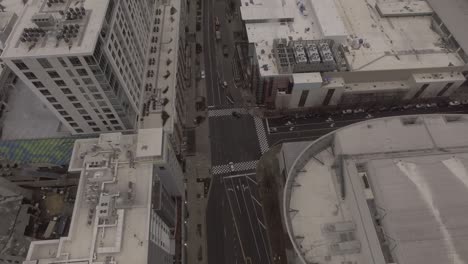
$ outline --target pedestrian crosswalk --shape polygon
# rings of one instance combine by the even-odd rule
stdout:
[[[265,132],[265,128],[262,119],[256,116],[255,115],[254,119],[256,131],[260,147],[261,153],[264,154],[269,148],[268,140]]]
[[[243,172],[251,170],[255,170],[258,160],[253,160],[255,161],[250,161],[235,163],[232,164],[232,168],[231,169],[231,164],[226,164],[215,166],[212,167],[212,174],[214,175],[225,174],[235,172],[239,172],[243,171]]]
[[[228,109],[219,109],[209,110],[208,112],[208,116],[211,117],[215,117],[228,116],[232,115],[232,112],[237,112],[240,114],[248,114],[247,110],[243,108],[230,108]]]

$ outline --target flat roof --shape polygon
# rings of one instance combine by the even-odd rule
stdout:
[[[285,195],[286,224],[296,250],[307,263],[323,262],[332,263],[342,263],[342,259],[372,264],[397,262],[418,264],[459,263],[468,263],[468,233],[465,220],[468,216],[468,140],[465,135],[468,131],[468,115],[429,115],[393,117],[370,120],[345,127],[311,143],[298,157],[289,173]]]
[[[63,55],[84,54],[89,54],[93,52],[99,34],[105,17],[109,0],[102,0],[98,1],[88,0],[77,0],[63,1],[66,3],[56,3],[48,8],[46,0],[41,0],[37,1],[28,1],[25,10],[20,16],[10,36],[7,41],[6,46],[2,55],[3,58],[38,57]],[[51,19],[50,25],[40,27],[47,33],[43,36],[33,37],[29,39],[33,41],[22,42],[24,29],[31,28],[39,28],[31,19],[38,14],[40,14]],[[67,44],[63,38],[58,42],[56,36],[60,34],[58,28],[62,29],[63,25],[79,25],[79,29],[75,37],[70,37]],[[85,12],[81,19],[65,20],[59,11],[67,12],[71,8],[80,8],[84,8]],[[37,41],[33,40],[36,37]]]
[[[139,162],[133,159],[137,144],[138,137],[134,135],[124,135],[120,133],[102,134],[99,139],[89,139],[77,140],[75,146],[69,171],[81,171],[79,184],[68,236],[55,240],[33,242],[29,250],[27,260],[39,260],[39,264],[55,263],[66,255],[69,262],[89,261],[90,263],[105,262],[107,256],[111,256],[116,263],[146,263],[148,255],[149,229],[151,206],[151,191],[153,179],[153,164],[149,162]]]
[[[351,71],[405,69],[447,67],[448,65],[461,66],[466,65],[455,51],[448,50],[440,40],[441,36],[431,29],[432,16],[427,15],[396,17],[381,17],[376,7],[377,0],[342,0],[330,1],[316,0],[273,0],[269,1],[257,0],[241,1],[241,11],[243,16],[253,19],[254,10],[260,8],[274,8],[270,15],[288,13],[293,9],[294,17],[288,21],[282,21],[281,15],[275,18],[261,19],[264,15],[259,15],[260,21],[245,21],[246,30],[249,42],[255,44],[256,53],[259,65],[268,67],[259,67],[262,76],[280,75],[275,57],[272,52],[274,39],[282,38],[289,40],[319,40],[328,38],[335,39],[333,35],[346,35],[347,39],[343,44],[348,47],[344,53]],[[358,41],[362,38],[362,45],[354,50],[352,43],[353,37]],[[329,36],[323,32],[324,28],[334,33]],[[314,10],[326,10],[316,15]],[[301,9],[298,3],[303,3]],[[445,5],[441,1],[439,5]]]

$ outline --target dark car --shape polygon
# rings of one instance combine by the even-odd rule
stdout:
[[[233,117],[237,118],[241,118],[241,114],[239,112],[233,111],[232,114]]]

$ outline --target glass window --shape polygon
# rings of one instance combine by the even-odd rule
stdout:
[[[91,120],[93,119],[89,116],[84,116],[82,117],[86,120]]]
[[[53,97],[47,97],[47,100],[52,103],[54,103],[58,101]]]
[[[64,117],[65,120],[71,122],[69,121],[73,121],[73,118],[71,117]]]
[[[13,60],[12,62],[21,70],[27,70],[29,69],[27,65],[21,60]]]
[[[70,126],[74,127],[78,127],[78,124],[73,122],[74,123],[70,123],[69,122]]]
[[[81,129],[76,129],[76,132],[79,133],[83,133],[83,130]]]
[[[73,106],[76,108],[82,108],[84,107],[80,104],[82,103],[73,103]]]
[[[107,114],[106,116],[108,117],[106,118],[113,119],[116,117],[112,114]]]
[[[55,104],[53,105],[55,109],[63,109],[63,106],[59,104]]]
[[[69,114],[65,111],[59,111],[59,115],[60,114],[64,116]]]
[[[46,96],[49,95],[51,95],[51,93],[47,90],[40,90],[41,93]]]
[[[117,130],[122,130],[122,127],[118,126],[115,126],[114,129]]]
[[[35,87],[38,88],[44,88],[45,87],[42,82],[38,81],[33,81],[35,82],[32,82]]]
[[[90,65],[95,65],[97,64],[94,58],[95,57],[89,56],[85,56],[84,58],[87,64]]]
[[[101,131],[101,129],[94,127],[96,128],[91,128],[94,130],[92,131],[99,132]]]
[[[33,79],[37,79],[36,75],[34,73],[30,72],[24,72],[24,74],[27,78],[31,80]]]
[[[76,70],[79,75],[82,76],[88,76],[88,74],[86,70],[82,68]]]
[[[97,93],[98,91],[99,90],[95,87],[97,86],[89,86],[88,88],[91,93]]]
[[[51,78],[60,78],[60,75],[55,71],[49,71],[47,72]]]
[[[104,108],[102,109],[104,113],[109,113],[112,111],[108,108]]]
[[[64,60],[62,60],[64,59],[59,57],[58,60],[61,64],[63,67],[68,67],[68,66]]]
[[[66,97],[69,98],[67,99],[73,102],[74,101],[78,101],[78,99],[74,96],[70,96]]]
[[[119,124],[117,120],[110,120],[110,123],[113,124]]]
[[[68,88],[62,88],[61,91],[65,94],[72,94],[72,91]]]
[[[86,85],[93,84],[93,83],[92,79],[88,78],[84,78],[82,79],[83,81]]]
[[[59,86],[66,86],[65,82],[62,80],[55,80],[56,85]]]
[[[82,66],[81,62],[78,57],[72,56],[74,57],[70,57],[68,58],[70,62],[73,66]]]
[[[75,84],[76,85],[80,85],[80,83],[77,79],[73,79],[73,81]]]
[[[93,95],[96,100],[100,100],[103,99],[103,98],[101,94],[93,94]]]
[[[78,112],[83,115],[87,115],[88,114],[86,110],[82,109],[79,109]]]
[[[37,59],[38,63],[44,68],[52,68],[52,66],[49,61],[45,58],[41,58]]]
[[[88,122],[89,126],[96,126],[98,125],[94,122]]]

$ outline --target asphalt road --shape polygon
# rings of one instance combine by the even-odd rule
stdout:
[[[237,227],[236,231],[240,239],[241,248],[247,262],[254,263],[270,263],[266,233],[263,222],[263,216],[262,209],[258,201],[257,184],[254,179],[255,175],[253,174],[240,176],[240,175],[223,177],[223,181],[224,189],[226,193],[229,206],[232,213],[234,222]]]
[[[460,106],[456,107],[443,107],[424,109],[412,109],[401,111],[372,112],[369,118],[368,113],[362,113],[342,115],[332,115],[301,117],[291,117],[269,118],[265,120],[265,125],[270,146],[286,142],[297,141],[314,140],[322,136],[339,128],[346,126],[372,118],[386,117],[404,115],[412,115],[438,113],[453,113],[457,114],[464,113],[468,113],[468,106]]]

